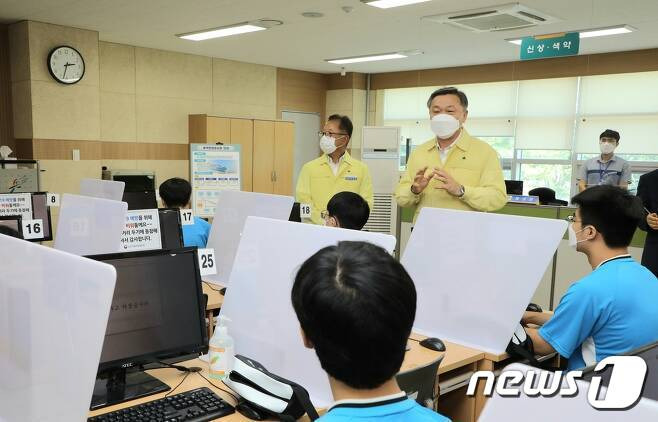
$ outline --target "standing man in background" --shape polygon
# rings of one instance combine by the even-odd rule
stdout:
[[[645,243],[642,256],[641,264],[649,269],[658,277],[658,175],[658,170],[654,170],[641,176],[639,180],[637,191],[637,195],[642,201],[646,215],[639,225],[641,229],[647,232]]]
[[[434,138],[419,146],[411,153],[406,170],[399,183],[395,193],[396,200],[401,207],[416,206],[415,221],[422,207],[451,208],[461,210],[494,211],[503,207],[508,202],[501,165],[496,151],[488,144],[469,135],[463,125],[468,117],[468,100],[463,92],[453,87],[437,89],[430,96],[427,103],[432,131],[436,134]]]
[[[587,187],[599,185],[614,185],[626,189],[631,182],[631,175],[630,164],[625,160],[614,155],[614,151],[619,144],[620,136],[619,132],[607,128],[600,136],[600,147],[601,155],[588,160],[581,166],[578,182],[579,192],[584,191]]]
[[[351,157],[347,150],[353,129],[352,121],[347,117],[335,114],[330,117],[320,133],[320,148],[324,154],[320,157],[305,164],[302,168],[299,175],[296,190],[296,200],[301,204],[307,204],[311,206],[311,222],[315,224],[322,224],[323,220],[321,215],[326,209],[329,200],[337,193],[345,191],[357,193],[366,201],[371,209],[373,208],[373,192],[372,183],[369,171],[365,164]]]

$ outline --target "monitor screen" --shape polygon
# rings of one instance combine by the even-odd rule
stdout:
[[[511,180],[505,180],[506,190],[508,195],[523,195],[523,181]]]
[[[125,184],[124,191],[132,192],[149,191],[155,191],[155,181],[153,176],[145,175],[113,175],[113,181],[123,181]]]
[[[300,203],[296,202],[294,202],[291,211],[289,218],[289,221],[294,222],[301,222],[300,209]]]
[[[183,242],[182,229],[179,210],[174,208],[164,208],[159,210],[160,227],[162,244],[162,249],[176,249],[181,248],[184,246]]]
[[[39,192],[35,193],[32,193],[33,219],[39,219],[43,220],[43,238],[31,239],[35,241],[48,241],[53,240],[52,234],[51,219],[50,208],[47,204],[47,193],[43,192]]]
[[[196,248],[186,248],[171,252],[161,250],[92,256],[90,258],[107,263],[115,267],[117,274],[115,289],[99,365],[99,372],[123,366],[129,363],[135,364],[152,362],[171,357],[203,351],[208,342],[203,304],[201,280],[197,260]]]
[[[22,221],[21,216],[0,216],[0,234],[9,235],[23,239],[21,220]]]
[[[125,190],[123,194],[122,201],[128,203],[128,210],[153,209],[158,207],[156,198],[155,191],[129,191]]]

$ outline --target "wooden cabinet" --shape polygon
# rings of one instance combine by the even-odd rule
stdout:
[[[289,122],[262,120],[229,118],[204,115],[189,115],[189,143],[210,143],[241,144],[242,190],[283,195],[293,195],[293,180],[294,123]]]

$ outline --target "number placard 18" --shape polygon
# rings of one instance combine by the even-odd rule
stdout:
[[[216,261],[215,253],[213,248],[206,248],[204,249],[198,249],[198,254],[200,273],[201,276],[208,275],[212,275],[217,274]]]
[[[22,220],[23,232],[23,238],[27,240],[43,238],[43,219],[34,219],[32,220]]]
[[[54,207],[59,207],[60,205],[60,195],[56,193],[50,193],[50,191],[47,195],[47,206]]]
[[[194,223],[194,215],[192,210],[190,209],[180,209],[180,214],[181,224],[184,225],[193,225]]]
[[[312,209],[310,204],[300,204],[300,218],[304,219],[305,218],[310,219],[311,215]]]

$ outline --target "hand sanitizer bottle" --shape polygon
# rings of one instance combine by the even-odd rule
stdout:
[[[232,320],[223,315],[220,315],[218,325],[212,337],[209,342],[209,373],[211,378],[224,381],[228,376],[233,367],[234,351],[234,341],[228,334],[228,328],[225,323]]]

